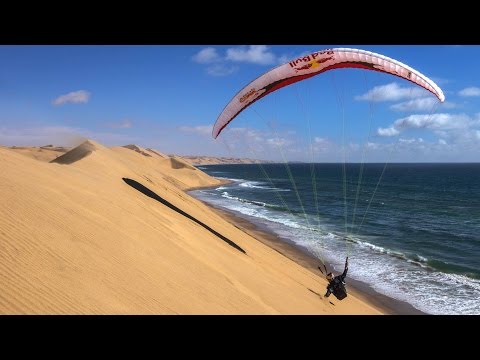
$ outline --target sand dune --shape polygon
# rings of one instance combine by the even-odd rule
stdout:
[[[132,144],[123,146],[124,147],[135,151],[145,156],[149,157],[153,156],[150,154],[142,148],[136,145]]]
[[[188,169],[193,171],[198,170],[193,166],[191,165],[181,158],[174,157],[170,157],[170,162],[172,169]]]
[[[341,302],[331,298],[327,300],[317,295],[324,291],[326,283],[319,275],[300,265],[259,241],[215,211],[183,191],[188,188],[219,185],[223,182],[209,176],[180,159],[167,157],[149,149],[126,147],[109,148],[90,140],[50,162],[39,161],[14,149],[0,147],[0,295],[0,314],[380,314],[375,308],[351,295]],[[123,178],[130,179],[155,193],[163,202],[130,186]],[[218,235],[235,243],[244,253],[237,249]]]
[[[60,156],[70,150],[70,148],[62,147],[56,147],[52,145],[45,145],[47,146],[35,147],[17,147],[15,146],[8,148],[18,153],[40,161],[48,162]]]
[[[190,165],[203,165],[226,164],[240,164],[265,163],[268,161],[261,161],[243,158],[222,157],[202,156],[180,156],[172,154],[169,156],[151,148],[144,148],[135,144],[123,145],[122,147],[132,150],[147,157],[154,157],[166,159],[179,159],[183,162]],[[47,146],[35,147],[29,147],[25,146],[21,147],[15,146],[9,148],[21,154],[41,161],[48,162],[54,160],[72,149],[65,147],[56,147],[52,145],[45,145]],[[75,154],[74,158],[78,157],[78,151],[82,152],[86,157],[89,153],[88,149],[84,149],[81,151],[77,148],[77,154]],[[59,159],[60,162],[66,163],[64,159]]]
[[[104,148],[104,147],[92,141],[87,141],[51,161],[51,162],[61,164],[71,164],[82,159],[83,158],[91,154],[93,151]]]
[[[153,149],[149,148],[146,149],[146,150],[151,153],[153,153],[160,157],[167,158],[168,156]]]

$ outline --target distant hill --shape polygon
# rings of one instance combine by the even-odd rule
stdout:
[[[11,150],[34,159],[47,162],[52,162],[64,164],[68,164],[89,155],[95,149],[94,142],[91,140],[85,143],[80,147],[75,149],[75,152],[69,152],[74,148],[50,145],[40,146],[42,147],[16,146],[9,147]],[[206,156],[181,156],[174,154],[166,154],[150,148],[146,148],[133,144],[120,146],[134,151],[146,157],[165,158],[173,158],[180,159],[191,165],[204,165],[227,164],[244,164],[267,163],[272,163],[272,161],[251,159],[247,158],[220,157]]]
[[[266,163],[271,163],[271,161],[251,159],[247,158],[220,157],[204,156],[180,156],[186,161],[193,165],[203,165],[226,164],[245,164]],[[172,156],[174,155],[169,155]]]

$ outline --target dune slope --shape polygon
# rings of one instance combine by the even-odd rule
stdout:
[[[0,147],[0,271],[0,314],[346,314],[378,314],[377,310],[352,296],[341,302],[335,299],[325,300],[314,293],[323,293],[326,284],[323,279],[255,239],[182,190],[194,187],[219,185],[221,181],[211,177],[178,158],[170,158],[149,149],[119,147],[109,148],[90,140],[50,162],[42,162],[8,148]],[[174,207],[168,206],[130,186],[122,178],[130,179],[147,188]],[[244,253],[220,238],[218,233],[244,249]]]

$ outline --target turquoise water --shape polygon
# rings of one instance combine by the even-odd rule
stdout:
[[[392,297],[408,302],[418,309],[431,314],[480,314],[480,164],[387,164],[329,164],[278,164],[247,164],[198,166],[205,172],[216,177],[233,179],[233,184],[216,188],[193,191],[193,195],[217,206],[241,213],[252,221],[266,226],[278,235],[306,248],[319,259],[337,264],[336,270],[341,272],[345,256],[350,256],[350,276],[371,285],[375,290]]]

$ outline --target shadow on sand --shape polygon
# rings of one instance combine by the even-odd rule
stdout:
[[[128,178],[122,178],[124,182],[145,195],[158,201],[169,208],[175,211],[193,221],[206,229],[224,241],[231,246],[245,254],[247,253],[240,247],[235,243],[219,233],[208,226],[172,204],[161,197],[143,185],[136,181]]]

